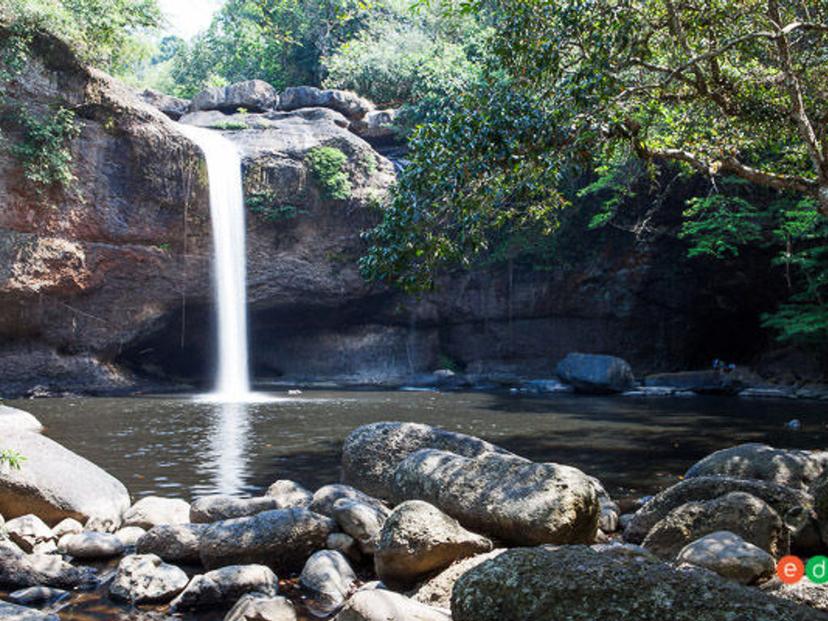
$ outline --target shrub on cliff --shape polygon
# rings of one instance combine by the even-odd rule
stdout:
[[[333,200],[345,200],[350,197],[352,188],[345,166],[349,159],[340,149],[329,147],[317,147],[310,150],[307,155],[307,161],[311,171],[326,197]]]

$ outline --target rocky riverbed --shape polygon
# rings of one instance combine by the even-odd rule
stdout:
[[[0,544],[0,618],[28,619],[85,618],[164,619],[293,620],[310,614],[345,621],[532,619],[663,619],[828,619],[828,601],[823,588],[806,581],[787,587],[774,577],[776,560],[789,553],[808,556],[828,550],[828,452],[777,449],[761,444],[744,444],[715,452],[688,469],[681,481],[639,505],[618,507],[598,480],[569,465],[533,462],[475,437],[414,423],[373,423],[353,430],[342,448],[342,479],[311,491],[294,481],[277,480],[260,497],[207,496],[196,499],[147,496],[133,503],[125,487],[100,468],[40,434],[37,419],[16,409],[1,412],[4,433],[0,446],[26,456],[19,469],[5,464],[0,471],[0,511],[5,517]]]

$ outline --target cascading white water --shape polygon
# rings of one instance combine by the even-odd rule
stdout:
[[[227,402],[241,402],[251,400],[248,355],[246,270],[246,231],[240,155],[236,145],[216,131],[181,124],[181,131],[201,148],[206,160],[209,182],[210,206],[214,252],[214,279],[218,326],[218,367],[213,400]]]

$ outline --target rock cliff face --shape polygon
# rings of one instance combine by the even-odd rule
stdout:
[[[236,113],[200,109],[180,121],[220,129],[242,149],[248,210],[249,280],[253,363],[259,378],[333,379],[356,382],[387,382],[435,369],[448,357],[475,374],[551,375],[558,360],[572,350],[625,356],[638,371],[687,367],[716,355],[749,357],[763,348],[756,316],[773,305],[773,291],[752,288],[753,275],[738,267],[714,281],[715,268],[686,262],[683,248],[669,238],[641,246],[628,233],[612,235],[579,262],[542,272],[516,266],[447,277],[435,294],[416,299],[362,281],[355,262],[364,249],[359,233],[377,220],[376,204],[393,181],[393,166],[361,138],[360,115],[371,114],[368,103],[342,94],[300,89],[267,99],[275,109],[256,105]],[[0,395],[27,393],[40,385],[48,391],[102,391],[135,386],[143,378],[209,383],[213,356],[210,228],[205,169],[198,151],[163,114],[108,76],[81,66],[61,43],[45,36],[34,41],[34,58],[8,89],[7,103],[42,117],[59,105],[73,108],[83,129],[72,145],[74,181],[67,190],[38,193],[26,180],[18,161],[0,152]],[[329,199],[307,163],[308,152],[323,145],[345,152],[352,193],[348,200]],[[264,88],[254,83],[231,93],[235,98]]]

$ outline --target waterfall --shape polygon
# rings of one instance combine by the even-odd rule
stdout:
[[[227,402],[241,402],[250,400],[247,317],[245,214],[243,195],[240,153],[235,144],[215,131],[181,124],[181,131],[200,147],[205,156],[209,182],[209,193],[214,253],[214,292],[217,311],[218,345],[218,365],[213,400]]]

